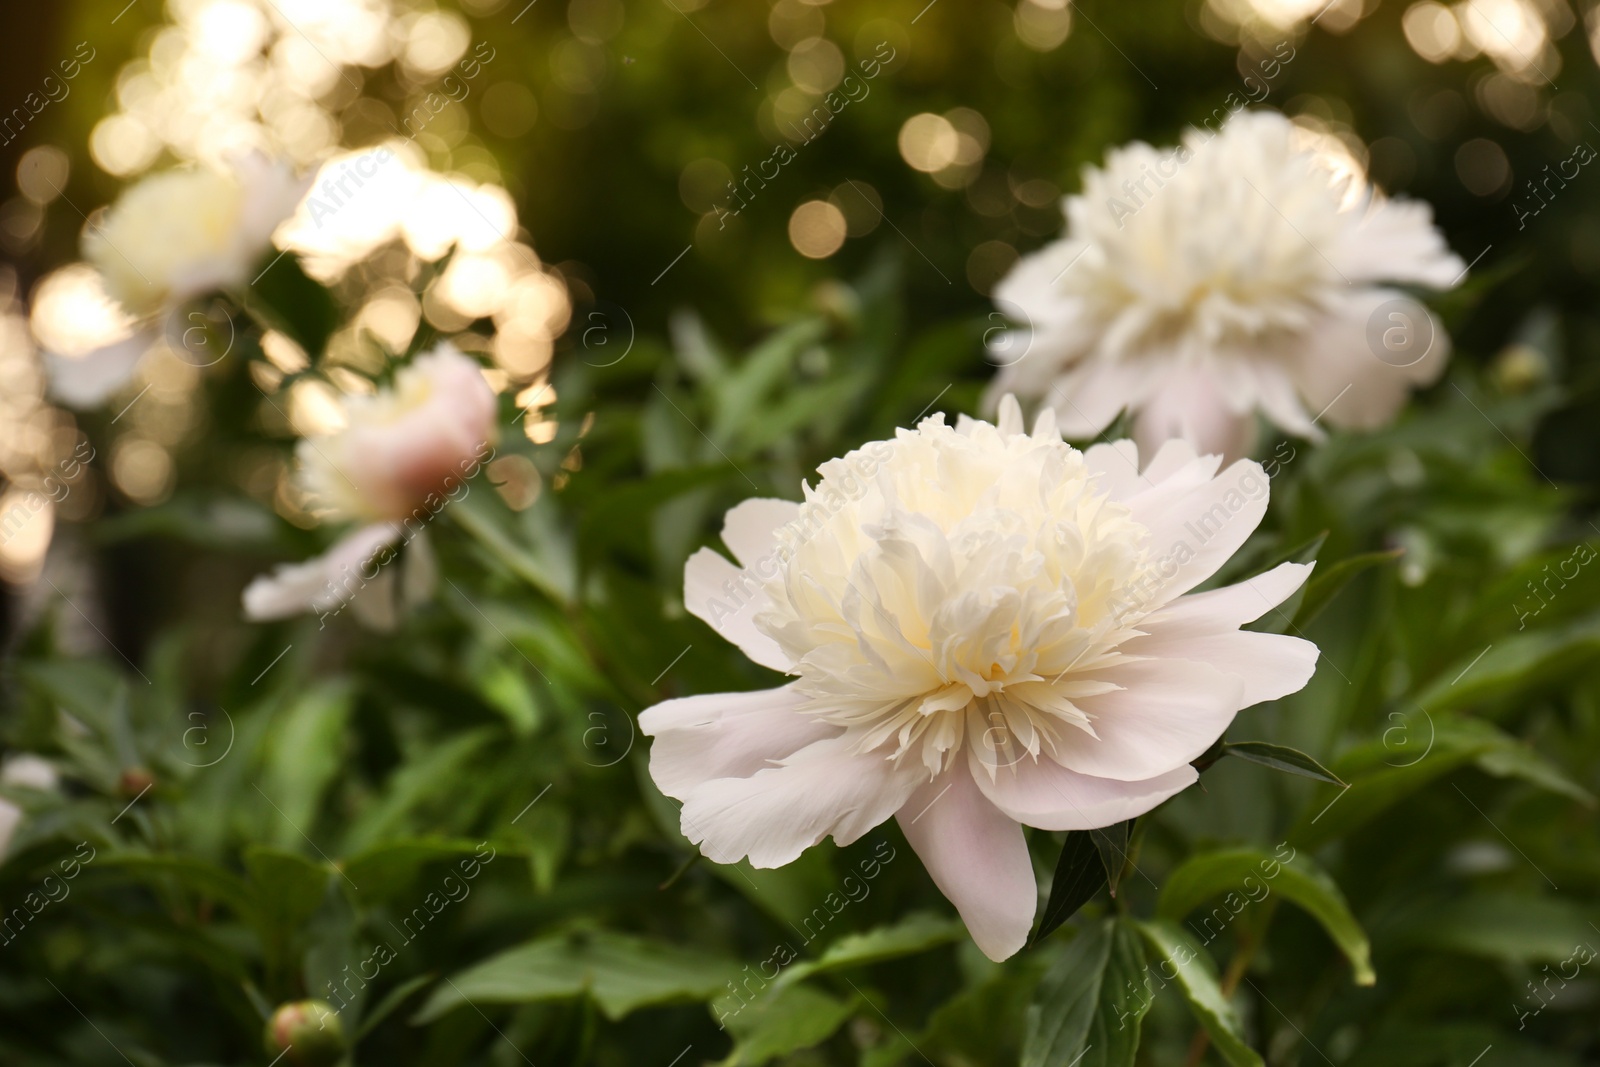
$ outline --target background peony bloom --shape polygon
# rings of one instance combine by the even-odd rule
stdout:
[[[368,397],[349,397],[343,402],[347,425],[333,434],[302,440],[297,449],[300,485],[327,519],[363,521],[322,556],[304,563],[280,566],[270,575],[256,578],[244,592],[245,615],[253,621],[280,618],[308,611],[327,613],[351,602],[361,620],[382,629],[392,626],[405,606],[430,596],[436,573],[423,528],[449,501],[465,493],[465,483],[489,456],[498,434],[496,398],[479,365],[446,341],[397,372],[393,386]],[[398,587],[386,566],[402,541],[408,546]]]
[[[1250,448],[1258,409],[1284,431],[1319,440],[1318,413],[1337,426],[1370,430],[1393,419],[1413,386],[1436,380],[1448,358],[1449,340],[1431,314],[1414,304],[1408,313],[1419,336],[1431,329],[1432,349],[1405,368],[1379,359],[1369,341],[1369,321],[1394,325],[1380,307],[1404,295],[1381,282],[1450,289],[1466,272],[1432,224],[1427,204],[1390,200],[1311,149],[1311,136],[1274,111],[1240,113],[1215,133],[1191,128],[1178,149],[1158,150],[1138,141],[1109,153],[1104,169],[1086,167],[1082,193],[1065,199],[1066,237],[1023,259],[994,291],[999,305],[1026,325],[1004,348],[1022,354],[998,373],[990,396],[1014,392],[1052,406],[1067,437],[1094,437],[1126,409],[1136,412],[1135,439],[1148,452],[1170,437],[1184,437],[1203,451],[1239,456]]]
[[[1311,567],[1290,563],[1238,585],[1193,595],[1255,529],[1267,507],[1268,482],[1259,464],[1242,460],[1218,474],[1219,456],[1199,457],[1185,441],[1168,442],[1140,474],[1135,444],[1125,441],[1080,451],[1064,443],[1047,408],[1029,437],[1014,399],[1006,397],[996,426],[962,417],[953,429],[939,415],[823,466],[804,503],[751,499],[728,512],[722,536],[744,570],[705,548],[686,567],[685,605],[761,664],[796,676],[777,690],[675,698],[643,712],[640,727],[654,738],[649,769],[663,792],[682,801],[682,831],[716,862],[782,866],[827,836],[847,845],[892,815],[985,954],[1003,960],[1025,944],[1038,895],[1022,825],[1051,830],[1098,828],[1144,813],[1196,780],[1191,762],[1221,736],[1239,709],[1299,690],[1313,673],[1318,649],[1302,639],[1239,630],[1293,594]]]
[[[0,786],[9,789],[30,789],[40,791],[55,791],[59,785],[58,773],[52,764],[38,756],[24,753],[10,756],[0,768]],[[24,817],[23,809],[10,799],[0,795],[0,860],[4,857],[14,836]]]
[[[251,282],[272,247],[272,233],[293,214],[312,177],[297,177],[287,165],[252,152],[233,159],[229,170],[204,168],[178,169],[149,176],[130,187],[83,238],[83,254],[101,275],[107,293],[133,315],[144,320],[132,335],[77,359],[51,359],[52,390],[59,400],[78,407],[98,406],[132,377],[139,359],[161,336],[160,316],[186,301],[218,290],[242,287]]]

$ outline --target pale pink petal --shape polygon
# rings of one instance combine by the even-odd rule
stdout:
[[[1381,198],[1370,200],[1360,221],[1343,228],[1340,241],[1327,252],[1344,277],[1355,283],[1383,281],[1416,284],[1438,289],[1452,288],[1465,275],[1466,265],[1451,252],[1433,223],[1431,207],[1427,203],[1411,200],[1394,200]]]
[[[756,628],[753,617],[767,605],[768,599],[757,578],[747,570],[741,570],[716,551],[705,547],[690,557],[685,568],[684,606],[689,612],[707,623],[727,640],[741,649],[752,661],[777,671],[790,672],[794,665],[775,641]]]
[[[1150,530],[1149,546],[1156,558],[1163,581],[1154,603],[1163,603],[1189,590],[1211,576],[1238,550],[1264,517],[1269,499],[1269,480],[1259,464],[1241,459],[1210,481],[1167,501],[1152,494],[1129,501],[1136,518]],[[1149,501],[1159,501],[1161,506],[1152,506]]]
[[[746,778],[723,778],[707,781],[690,792],[681,810],[681,831],[716,863],[733,863],[745,857],[757,868],[778,867],[793,861],[805,850],[831,835],[840,846],[851,843],[901,809],[919,783],[921,767],[897,767],[880,754],[856,754],[853,742],[841,737],[817,741],[793,754],[776,767],[761,770]]]
[[[126,337],[72,359],[47,353],[46,360],[51,396],[67,406],[80,410],[98,407],[131,380],[141,358],[158,339],[154,329],[141,329]]]
[[[1180,627],[1187,633],[1207,633],[1236,628],[1259,618],[1288,599],[1308,579],[1315,565],[1287,562],[1245,581],[1200,593],[1179,597],[1148,617],[1143,625],[1148,628],[1158,625],[1163,628]]]
[[[1250,409],[1236,410],[1208,374],[1168,371],[1164,385],[1147,398],[1139,409],[1134,425],[1134,432],[1141,451],[1152,454],[1168,439],[1181,438],[1192,442],[1201,453],[1237,458],[1247,454],[1255,436],[1255,419]]]
[[[1138,490],[1140,483],[1138,446],[1132,440],[1121,440],[1116,442],[1095,444],[1084,451],[1085,463],[1090,471],[1098,476],[1098,487],[1113,500],[1124,500]]]
[[[741,565],[748,568],[760,562],[776,548],[776,530],[799,517],[800,506],[799,502],[769,498],[750,498],[733,507],[725,515],[721,538]]]
[[[1096,737],[1083,733],[1069,738],[1056,754],[1057,762],[1079,773],[1130,782],[1150,779],[1182,767],[1203,753],[1224,732],[1244,703],[1244,684],[1239,678],[1193,660],[1146,659],[1119,662],[1095,672],[1096,678],[1122,686],[1120,690],[1079,699],[1076,704],[1089,715]]]
[[[1024,834],[1018,822],[1001,811],[981,792],[965,761],[957,759],[949,770],[917,789],[897,815],[899,826],[942,893],[956,906],[974,942],[991,960],[1005,960],[1025,945],[1038,905],[1038,890]]]
[[[246,618],[253,621],[275,620],[309,612],[326,612],[344,604],[382,576],[375,556],[401,539],[402,530],[392,523],[378,523],[361,527],[348,534],[322,555],[298,564],[280,564],[268,575],[257,576],[244,591],[242,600]]]
[[[1150,779],[1127,781],[1096,777],[1071,771],[1043,755],[1037,762],[1029,758],[996,770],[993,780],[973,749],[969,755],[971,774],[984,794],[1007,816],[1023,824],[1049,831],[1098,829],[1143,814],[1195,782],[1198,776],[1194,768],[1187,763]]]
[[[1309,408],[1322,413],[1318,423],[1351,429],[1372,430],[1392,422],[1407,401],[1413,388],[1429,384],[1441,375],[1450,357],[1451,346],[1448,334],[1434,315],[1397,290],[1367,289],[1343,296],[1309,337],[1295,367],[1296,382]],[[1375,329],[1379,346],[1386,329],[1402,330],[1422,344],[1425,329],[1429,343],[1409,366],[1396,366],[1379,358],[1369,332]],[[1383,305],[1404,299],[1404,306],[1385,311]]]
[[[1079,439],[1099,434],[1126,408],[1136,406],[1143,401],[1151,383],[1152,368],[1124,363],[1110,363],[1096,360],[1078,365],[1060,376],[1041,398],[1055,410],[1064,437]]]
[[[1313,675],[1318,655],[1317,645],[1297,637],[1277,634],[1235,630],[1207,633],[1196,633],[1145,624],[1150,634],[1126,641],[1121,648],[1130,655],[1166,657],[1201,662],[1240,679],[1245,684],[1240,707],[1277,699],[1302,689]]]
[[[650,773],[663,794],[680,800],[708,780],[719,778],[745,778],[788,757],[813,742],[836,735],[840,730],[799,711],[803,698],[788,686],[770,690],[693,696],[664,701],[639,714],[640,731],[654,738],[650,755]]]

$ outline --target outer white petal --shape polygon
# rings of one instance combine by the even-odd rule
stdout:
[[[1287,562],[1245,581],[1201,593],[1184,595],[1171,602],[1145,620],[1149,626],[1160,625],[1163,629],[1180,628],[1189,633],[1207,633],[1222,629],[1234,629],[1259,618],[1285,601],[1307,581],[1315,565]]]
[[[1149,625],[1149,635],[1126,641],[1123,647],[1130,655],[1158,656],[1202,662],[1244,682],[1241,708],[1280,698],[1304,688],[1314,672],[1318,654],[1317,645],[1295,636],[1238,630],[1204,633],[1169,632],[1157,625]]]
[[[1028,758],[998,770],[992,781],[974,752],[970,757],[971,773],[986,796],[1006,815],[1023,824],[1047,830],[1075,830],[1100,828],[1144,813],[1191,785],[1199,776],[1188,763],[1147,780],[1122,781],[1076,773],[1043,756],[1036,762]]]
[[[1151,367],[1097,361],[1081,363],[1054,381],[1043,395],[1043,400],[1055,410],[1063,436],[1070,438],[1082,438],[1099,434],[1126,408],[1135,407],[1144,401],[1155,379]]]
[[[1156,508],[1147,502],[1158,498],[1153,494],[1130,501],[1136,516],[1150,531],[1150,548],[1158,560],[1168,560],[1162,572],[1172,574],[1163,583],[1154,603],[1163,603],[1190,590],[1216,572],[1234,554],[1264,518],[1269,498],[1269,480],[1259,464],[1242,459],[1209,481]]]
[[[1238,678],[1192,660],[1147,659],[1120,662],[1095,673],[1101,679],[1124,687],[1120,690],[1078,700],[1078,706],[1089,715],[1097,738],[1085,734],[1071,739],[1056,755],[1059,764],[1083,774],[1129,782],[1147,780],[1178,769],[1203,753],[1226,729],[1244,703],[1245,684]]]
[[[640,731],[654,738],[650,754],[650,775],[665,795],[682,800],[695,788],[714,778],[746,778],[815,742],[836,735],[839,730],[799,711],[803,699],[789,687],[761,691],[692,696],[665,701],[639,714]]]
[[[681,831],[715,862],[733,863],[746,856],[755,868],[781,867],[830,835],[842,846],[851,843],[901,809],[919,783],[920,767],[897,767],[879,754],[856,754],[852,742],[842,737],[815,742],[782,761],[780,766],[762,770],[746,778],[712,779],[690,792],[681,812]]]
[[[101,347],[77,358],[68,358],[50,354],[46,358],[51,395],[67,406],[82,410],[98,407],[132,379],[138,362],[158,338],[154,329],[139,329],[126,338]]]
[[[9,757],[0,769],[0,785],[41,790],[53,790],[59,787],[59,777],[54,765],[37,756],[25,753]],[[0,859],[3,859],[25,814],[21,806],[6,798],[0,796]]]
[[[748,568],[762,561],[777,545],[775,534],[778,529],[799,516],[801,504],[793,501],[771,498],[750,498],[733,507],[725,515],[721,538],[741,565]]]
[[[378,523],[362,527],[345,536],[323,555],[298,564],[280,564],[271,574],[259,576],[245,589],[242,598],[246,618],[255,621],[273,620],[309,612],[331,610],[353,597],[361,589],[360,567],[377,551],[398,541],[403,531],[394,524]]]
[[[1237,410],[1222,394],[1210,377],[1202,373],[1170,373],[1161,387],[1148,397],[1140,408],[1133,428],[1141,450],[1152,453],[1166,440],[1179,437],[1189,441],[1202,453],[1237,458],[1247,454],[1255,438],[1255,420],[1249,409]]]
[[[1382,281],[1417,284],[1438,289],[1452,288],[1465,275],[1466,265],[1451,252],[1433,223],[1431,206],[1420,201],[1374,198],[1368,204],[1360,220],[1348,226],[1329,253],[1343,275],[1355,283]]]
[[[720,554],[709,548],[703,548],[690,557],[685,566],[684,605],[689,612],[704,621],[758,664],[783,672],[792,672],[793,664],[775,641],[755,627],[754,618],[766,605],[767,597],[755,575],[738,568]]]
[[[1140,486],[1139,451],[1136,443],[1129,439],[1115,442],[1094,444],[1084,452],[1085,461],[1090,471],[1098,476],[1098,484],[1108,495],[1111,500],[1122,501],[1137,492]]]
[[[1038,905],[1038,889],[1021,824],[995,806],[980,790],[965,761],[957,760],[944,774],[917,789],[897,815],[898,824],[942,893],[955,905],[976,945],[991,959],[1000,961],[1016,953],[1026,943]]]
[[[1411,315],[1426,315],[1427,322],[1405,320],[1396,327],[1431,330],[1431,346],[1417,362],[1400,368],[1378,358],[1369,339],[1369,324],[1384,303],[1405,297],[1397,290],[1367,289],[1342,296],[1306,343],[1294,370],[1297,384],[1309,407],[1325,412],[1321,420],[1338,427],[1368,430],[1378,428],[1393,420],[1408,399],[1412,388],[1432,383],[1443,373],[1451,352],[1450,338],[1437,318],[1420,305],[1411,304]]]

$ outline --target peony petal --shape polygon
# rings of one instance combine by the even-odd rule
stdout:
[[[1095,829],[1141,815],[1192,784],[1199,776],[1187,762],[1175,769],[1149,779],[1125,782],[1073,772],[1045,756],[1036,761],[1028,759],[998,770],[992,781],[974,751],[969,757],[971,773],[986,796],[1003,814],[1025,825],[1053,831]]]
[[[1209,374],[1197,373],[1170,373],[1165,383],[1140,406],[1133,427],[1141,451],[1153,453],[1168,439],[1181,438],[1193,443],[1201,453],[1237,458],[1247,455],[1255,437],[1255,418],[1249,410],[1234,410]]]
[[[799,517],[801,505],[797,502],[771,498],[750,498],[726,512],[721,537],[742,567],[753,568],[777,547],[776,530]]]
[[[1128,501],[1136,519],[1150,529],[1149,544],[1164,579],[1150,606],[1160,605],[1184,593],[1211,576],[1236,552],[1263,519],[1269,500],[1269,480],[1259,463],[1241,459],[1215,478],[1174,498],[1159,492],[1144,493]]]
[[[716,778],[745,778],[784,759],[812,743],[836,735],[840,730],[799,711],[803,698],[788,686],[770,690],[693,696],[664,701],[639,714],[640,731],[654,738],[650,754],[650,775],[665,795],[682,800],[696,787]]]
[[[690,556],[685,568],[684,605],[689,612],[704,621],[758,664],[783,672],[792,672],[793,664],[775,641],[756,628],[753,617],[768,604],[768,598],[757,578],[748,571],[737,568],[723,556],[707,547]]]
[[[858,754],[851,739],[839,737],[815,742],[783,760],[780,766],[761,770],[749,777],[711,779],[690,792],[681,810],[681,830],[713,862],[732,863],[746,857],[757,868],[779,867],[796,859],[805,850],[831,835],[839,845],[848,845],[901,809],[922,778],[920,767],[896,766],[879,753]]]
[[[1244,684],[1241,708],[1277,699],[1300,690],[1308,683],[1315,669],[1318,653],[1317,645],[1294,636],[1238,630],[1210,633],[1168,632],[1164,627],[1148,625],[1149,635],[1129,640],[1121,647],[1131,655],[1155,656],[1201,662],[1240,679]]]
[[[1146,618],[1143,624],[1144,628],[1178,626],[1190,633],[1205,633],[1234,629],[1257,619],[1289,598],[1310,577],[1315,565],[1288,562],[1242,582],[1201,593],[1183,595]]]
[[[1100,434],[1125,408],[1136,407],[1142,403],[1151,385],[1152,377],[1149,367],[1095,361],[1077,365],[1055,380],[1043,400],[1055,409],[1063,437],[1081,438]]]
[[[46,359],[51,395],[65,405],[80,410],[98,407],[132,379],[139,361],[159,337],[154,329],[140,329],[127,337],[103,346],[75,359],[47,354]]]
[[[1138,466],[1139,453],[1137,445],[1132,440],[1121,440],[1116,442],[1096,444],[1084,451],[1085,464],[1091,472],[1098,476],[1098,485],[1101,490],[1107,492],[1111,500],[1120,501],[1127,499],[1141,488],[1141,478]]]
[[[1084,734],[1072,735],[1056,754],[1057,762],[1078,773],[1130,782],[1150,779],[1182,767],[1203,753],[1224,732],[1244,703],[1244,681],[1200,662],[1172,659],[1124,660],[1095,672],[1096,679],[1119,684],[1121,690],[1077,699],[1076,704],[1089,715],[1097,738]]]
[[[1329,252],[1343,276],[1357,283],[1384,281],[1416,284],[1439,289],[1451,288],[1465,276],[1466,265],[1450,251],[1439,231],[1434,227],[1431,206],[1419,201],[1376,198],[1370,201],[1361,220],[1342,229],[1339,242]]]
[[[1038,890],[1024,834],[1018,822],[1001,811],[980,790],[965,761],[958,760],[944,774],[917,789],[897,815],[899,826],[942,893],[956,906],[974,942],[993,961],[1005,960],[1025,945],[1038,907]]]
[[[322,555],[298,564],[280,564],[268,575],[257,576],[245,590],[242,597],[245,616],[252,621],[268,621],[310,612],[325,612],[341,606],[382,575],[364,576],[361,569],[378,551],[397,542],[403,534],[399,527],[388,522],[363,526],[348,534]]]
[[[1340,428],[1368,430],[1379,428],[1395,418],[1415,387],[1430,384],[1442,374],[1451,354],[1450,338],[1436,316],[1395,289],[1368,289],[1341,296],[1308,339],[1295,367],[1296,383],[1308,406],[1319,412],[1319,420]],[[1431,331],[1429,347],[1408,366],[1397,366],[1377,357],[1368,330],[1374,316],[1382,317],[1383,304],[1406,299],[1408,309],[1393,320],[1394,328]]]

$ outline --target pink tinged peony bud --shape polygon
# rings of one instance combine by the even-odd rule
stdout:
[[[331,1067],[341,1061],[348,1051],[346,1039],[338,1016],[327,1002],[320,1000],[304,1000],[280,1005],[273,1013],[266,1026],[264,1045],[269,1057],[295,1067]]]

